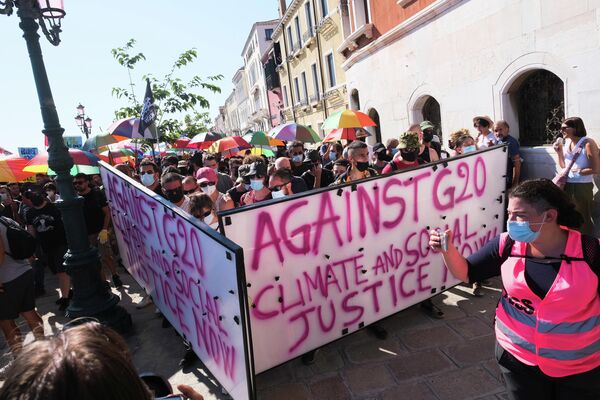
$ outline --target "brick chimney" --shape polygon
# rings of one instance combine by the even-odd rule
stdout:
[[[287,8],[286,3],[287,0],[279,0],[279,15],[281,19],[283,17],[285,13]]]

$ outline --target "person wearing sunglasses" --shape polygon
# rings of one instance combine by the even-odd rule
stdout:
[[[299,177],[308,169],[308,166],[304,164],[304,153],[305,151],[303,143],[299,141],[295,141],[290,144],[288,151],[288,155],[291,161],[291,165],[292,175]]]
[[[183,210],[189,213],[189,198],[184,194],[183,187],[183,180],[182,176],[176,173],[166,173],[161,178],[161,184],[164,197],[168,199],[169,201]]]
[[[210,226],[210,227],[217,230],[218,224],[218,219],[215,224],[216,214],[214,208],[214,204],[210,196],[205,193],[195,193],[190,196],[190,214],[199,220]]]
[[[582,233],[591,234],[595,231],[592,219],[592,212],[594,208],[593,179],[594,174],[600,174],[600,155],[597,143],[588,136],[583,120],[578,117],[572,117],[564,120],[561,126],[561,140],[556,142],[553,147],[558,157],[558,170],[567,176],[564,191],[574,203],[577,209],[583,216],[584,222],[581,228]]]
[[[280,169],[282,170],[277,170],[270,176],[269,181],[269,189],[271,193],[272,198],[275,199],[282,198],[293,194],[291,186],[291,178],[292,176],[289,170],[284,169]]]
[[[199,189],[195,177],[191,176],[187,176],[182,180],[184,194],[189,196],[190,195],[198,191]]]
[[[78,195],[84,198],[84,203],[83,211],[86,224],[88,237],[91,245],[97,248],[101,261],[101,265],[109,270],[115,288],[121,288],[123,284],[117,271],[116,264],[109,239],[109,230],[111,222],[111,215],[107,200],[104,192],[96,187],[91,187],[91,176],[79,172],[73,179],[73,185]]]
[[[272,199],[271,191],[267,185],[267,167],[265,163],[261,162],[253,162],[250,166],[249,170],[244,177],[249,179],[250,185],[250,190],[241,197],[241,205],[249,205],[266,200]]]
[[[140,181],[143,185],[157,194],[163,196],[163,194],[160,182],[160,170],[156,163],[148,159],[144,159],[140,164]]]
[[[207,167],[202,167],[196,173],[196,177],[198,186],[201,192],[209,196],[213,203],[213,208],[214,214],[212,220],[206,223],[211,226],[217,223],[216,213],[234,208],[234,204],[231,198],[226,194],[222,193],[217,189],[218,181],[218,176],[214,169]]]

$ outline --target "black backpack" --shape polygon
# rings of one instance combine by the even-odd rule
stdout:
[[[560,257],[569,263],[572,261],[585,261],[593,272],[596,274],[600,282],[600,244],[596,238],[582,233],[581,238],[581,242],[583,258],[570,257],[562,254]],[[511,255],[514,241],[509,235],[506,239],[501,258],[503,264]],[[600,283],[597,289],[600,295]]]
[[[14,221],[5,217],[0,217],[0,221],[6,228],[6,235],[10,251],[5,251],[9,256],[16,260],[22,260],[27,259],[34,255],[36,248],[36,239],[26,230]]]

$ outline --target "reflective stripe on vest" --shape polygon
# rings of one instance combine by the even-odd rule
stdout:
[[[526,254],[527,247],[525,243],[515,242],[512,251],[512,255],[501,265],[502,279],[505,290],[499,302],[496,313],[496,331],[499,344],[527,365],[537,365],[544,374],[554,377],[562,377],[585,372],[600,366],[600,299],[598,295],[598,277],[585,261],[562,261],[556,278],[546,296],[542,299],[532,292],[527,283],[525,268],[525,259],[519,256]],[[570,257],[582,258],[582,254],[580,233],[569,229],[566,246],[563,253]],[[501,255],[507,235],[503,233],[501,238],[499,251]]]
[[[599,351],[600,351],[600,339],[585,347],[575,350],[563,350],[544,348],[539,348],[539,356],[546,358],[558,360],[575,360],[587,357]],[[512,343],[528,351],[534,355],[536,354],[535,345],[532,343],[524,339],[507,327],[504,323],[499,320],[496,320],[496,328],[499,330],[510,339]]]
[[[576,334],[590,331],[600,325],[600,316],[594,316],[582,321],[574,322],[563,322],[556,324],[546,321],[538,321],[534,315],[527,314],[516,309],[510,304],[506,298],[502,297],[500,303],[506,313],[512,318],[530,327],[535,328],[538,322],[537,329],[540,333],[567,334]]]

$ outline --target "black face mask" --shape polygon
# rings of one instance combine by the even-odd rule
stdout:
[[[425,131],[424,133],[423,131],[423,141],[428,143],[432,141],[434,136],[433,132],[429,131]]]
[[[173,203],[177,203],[181,201],[182,200],[184,195],[182,187],[178,187],[180,188],[169,190],[165,190],[165,193],[167,197],[167,199]]]
[[[377,159],[380,161],[387,161],[387,154],[383,151],[377,153]]]
[[[416,160],[418,155],[418,151],[406,151],[402,150],[401,152],[401,156],[403,160],[411,162]]]
[[[369,167],[369,162],[358,162],[357,160],[356,164],[356,168],[360,171],[363,172],[367,170]]]
[[[37,193],[33,193],[29,195],[29,198],[31,202],[34,207],[38,207],[42,205],[44,201],[44,197],[41,194]]]

